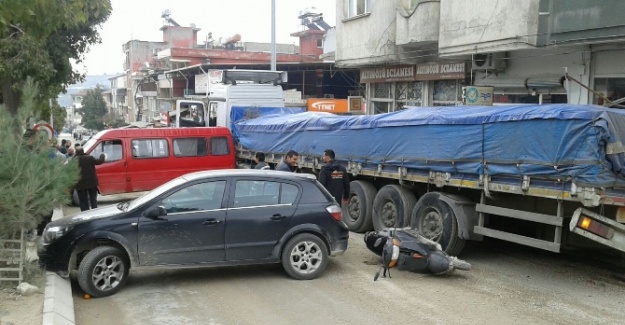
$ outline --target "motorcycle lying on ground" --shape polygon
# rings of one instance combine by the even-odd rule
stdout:
[[[382,264],[374,277],[374,282],[378,279],[381,270],[384,270],[383,277],[386,277],[387,272],[390,279],[390,268],[396,267],[400,270],[406,270],[412,272],[437,274],[438,275],[447,274],[456,270],[470,270],[471,264],[456,257],[450,256],[443,251],[440,244],[423,237],[417,230],[406,228],[388,228],[378,231],[371,231],[366,233],[364,238],[367,248],[376,254],[382,257]]]

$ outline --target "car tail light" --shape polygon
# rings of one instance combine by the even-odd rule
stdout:
[[[342,220],[341,213],[342,210],[341,209],[338,205],[334,204],[327,207],[325,208],[332,217],[334,219],[337,221],[341,221]]]

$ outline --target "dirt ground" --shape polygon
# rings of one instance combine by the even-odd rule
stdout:
[[[20,325],[41,324],[43,315],[43,307],[45,287],[45,272],[39,268],[36,261],[37,257],[34,242],[26,242],[26,259],[32,263],[26,265],[24,271],[24,281],[38,287],[39,291],[28,296],[24,296],[19,293],[17,289],[17,283],[5,282],[0,283],[0,325]]]
[[[22,325],[41,324],[44,298],[43,289],[45,288],[40,288],[40,292],[27,296],[23,296],[14,288],[4,288],[0,290],[0,325]]]

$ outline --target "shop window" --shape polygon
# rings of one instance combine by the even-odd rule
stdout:
[[[433,82],[433,102],[434,106],[453,106],[462,104],[462,87],[464,86],[464,82],[460,80],[440,80]]]
[[[390,104],[392,104],[388,102],[384,102],[372,101],[373,107],[373,113],[376,114],[381,114],[390,112]]]
[[[409,106],[421,106],[422,100],[422,82],[399,82],[395,84],[395,89],[396,111],[404,109],[404,107]]]
[[[625,98],[625,78],[595,78],[594,83],[594,90],[602,94],[606,97],[611,101],[615,101],[620,99]],[[604,99],[594,95],[593,103],[600,105],[604,105]]]
[[[376,98],[387,98],[387,99],[391,98],[390,93],[391,95],[390,89],[391,91],[391,83],[374,83],[373,85],[372,83],[373,89],[373,97]]]
[[[493,103],[498,104],[539,104],[539,95],[523,94],[494,94]]]

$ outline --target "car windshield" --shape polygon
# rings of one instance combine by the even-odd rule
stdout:
[[[95,138],[91,137],[86,137],[87,140],[86,141],[82,146],[83,146],[85,152],[87,152],[92,148],[90,147],[94,146],[97,140]]]
[[[132,210],[141,205],[149,201],[167,191],[186,182],[185,178],[179,177],[168,182],[145,194],[141,196],[130,202],[128,209]]]

